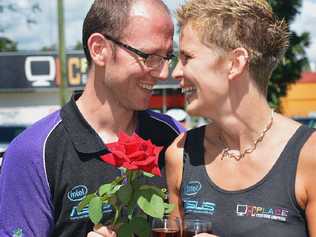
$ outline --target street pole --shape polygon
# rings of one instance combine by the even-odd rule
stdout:
[[[65,44],[64,23],[64,15],[63,0],[57,0],[57,4],[58,22],[58,49],[59,63],[59,67],[60,83],[59,87],[60,105],[63,106],[66,102],[66,90],[65,86],[66,78],[66,71],[65,64],[66,60],[65,51]]]

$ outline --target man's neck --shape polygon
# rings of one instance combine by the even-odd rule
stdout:
[[[79,110],[85,119],[89,124],[100,136],[105,143],[113,142],[117,140],[117,136],[120,131],[124,132],[128,134],[132,134],[135,130],[137,125],[137,114],[135,111],[131,110],[121,107],[119,107],[117,103],[113,104],[107,100],[102,100],[102,103],[95,95],[89,95],[84,92],[82,96],[76,101]]]

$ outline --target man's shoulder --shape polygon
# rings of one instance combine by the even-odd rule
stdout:
[[[153,111],[154,110],[145,110],[140,113],[141,117],[141,118],[145,124],[141,124],[141,126],[146,125],[144,126],[153,127],[157,127],[160,129],[171,130],[178,135],[179,134],[186,131],[186,129],[177,121],[170,116],[168,115]]]
[[[20,134],[10,143],[6,152],[4,153],[7,155],[13,156],[26,155],[26,153],[36,153],[41,152],[46,141],[48,137],[54,128],[59,124],[61,120],[60,118],[59,111],[55,111],[57,112],[52,113],[38,121],[26,129]]]

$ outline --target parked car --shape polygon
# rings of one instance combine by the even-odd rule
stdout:
[[[4,153],[7,148],[8,144],[19,134],[28,126],[24,125],[19,125],[1,126],[0,124],[0,168],[2,163],[2,158]]]
[[[294,117],[293,119],[307,126],[312,128],[316,128],[316,117]]]

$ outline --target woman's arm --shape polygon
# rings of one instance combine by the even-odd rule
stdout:
[[[316,182],[315,184],[316,178],[316,135],[315,131],[308,141],[304,146],[301,152],[297,171],[296,188],[295,186],[297,200],[300,205],[305,211],[307,220],[307,224],[310,237],[316,237]]]
[[[182,203],[180,193],[180,189],[182,177],[183,165],[183,148],[186,135],[187,134],[183,133],[178,136],[174,141],[167,149],[165,154],[166,164],[166,175],[168,190],[168,195],[169,203],[176,205],[171,215],[172,216],[178,217],[182,219],[183,215],[182,210]]]

